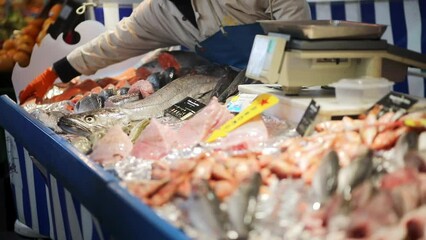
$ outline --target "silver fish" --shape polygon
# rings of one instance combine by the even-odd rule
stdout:
[[[418,132],[409,132],[405,134],[407,141],[405,141],[407,145],[408,145],[407,150],[404,155],[404,159],[403,160],[406,167],[414,168],[418,170],[420,172],[426,172],[426,153],[425,144],[426,136],[426,132],[416,133]],[[405,136],[401,136],[400,140]]]
[[[207,74],[192,74],[176,79],[146,98],[138,101],[122,105],[119,109],[128,114],[131,120],[138,120],[155,117],[162,116],[166,109],[179,102],[187,97],[191,97],[205,104],[209,102],[213,96],[212,90],[216,87],[217,84],[229,85],[230,81],[227,82],[223,80],[224,78],[228,79],[228,75],[214,75],[209,73],[217,74],[224,68],[217,66],[212,66],[211,68],[206,70]]]
[[[129,119],[128,115],[124,113],[117,108],[105,108],[92,111],[64,116],[60,118],[58,122],[58,126],[66,132],[84,136],[88,137],[93,133],[107,129],[115,125],[119,125],[123,126],[129,123]]]
[[[108,98],[105,102],[105,107],[117,107],[123,105],[127,103],[134,102],[139,100],[142,99],[142,95],[139,93],[131,93],[133,94],[118,95],[112,96]]]
[[[197,74],[192,74],[176,79],[146,98],[137,101],[124,104],[121,106],[101,109],[79,114],[71,114],[60,119],[58,125],[65,131],[70,133],[81,134],[86,136],[100,129],[106,129],[116,124],[122,124],[123,127],[131,121],[137,121],[150,118],[162,116],[166,109],[179,102],[187,97],[191,97],[203,103],[207,104],[213,96],[212,91],[218,83],[223,84],[230,84],[221,79],[229,79],[227,73],[231,73],[230,69],[217,65],[203,67]]]
[[[359,185],[371,176],[373,172],[373,163],[372,159],[373,153],[370,149],[364,154],[363,154],[354,160],[347,166],[339,171],[338,180],[337,192],[343,196],[345,200],[350,200],[352,191]]]
[[[227,225],[229,221],[226,214],[220,207],[220,203],[216,195],[213,191],[208,184],[208,182],[203,180],[193,186],[193,190],[191,195],[187,202],[188,206],[188,216],[191,223],[196,229],[212,239],[226,239]]]
[[[40,121],[46,126],[52,130],[57,133],[62,133],[63,131],[57,124],[60,118],[68,114],[62,111],[50,111],[42,109],[34,109],[30,114],[36,119]]]
[[[163,54],[167,54],[171,55],[176,62],[181,68],[185,68],[203,65],[207,65],[211,63],[208,60],[193,52],[185,51],[180,51],[176,50],[178,51],[159,51],[150,55],[144,62],[141,66],[141,67],[149,69],[153,71],[154,72],[161,71],[161,68],[158,57],[162,55]]]
[[[85,154],[89,153],[91,151],[92,145],[91,141],[87,138],[82,136],[71,134],[62,134],[64,135],[60,135],[69,142],[78,150],[82,153]]]
[[[255,214],[257,206],[258,200],[258,195],[262,182],[261,177],[259,173],[255,173],[247,182],[242,183],[238,189],[231,197],[228,201],[227,211],[234,230],[235,231],[234,235],[238,234],[238,239],[246,239],[252,227],[255,218]]]
[[[405,160],[408,153],[413,151],[417,151],[418,147],[418,140],[419,134],[415,132],[410,131],[410,132],[405,133],[399,138],[391,152],[390,160],[389,160],[383,165],[387,168],[385,169],[389,172],[392,172],[405,166],[407,163]],[[409,163],[407,164],[409,165],[413,162]]]
[[[97,94],[91,94],[87,96],[81,99],[81,100],[77,102],[74,109],[75,113],[78,113],[90,111],[97,109],[99,109],[103,107],[103,101],[101,97]]]
[[[138,101],[123,105],[120,109],[128,114],[132,120],[140,120],[145,118],[149,118],[161,116],[166,109],[179,102],[187,97],[191,97],[203,103],[207,104],[211,97],[210,93],[217,83],[218,79],[214,77],[201,75],[193,75],[177,79],[146,98]]]
[[[337,187],[338,181],[338,176],[340,167],[339,164],[339,159],[337,153],[334,151],[329,151],[321,161],[320,165],[315,174],[313,178],[312,184],[313,190],[318,198],[318,203],[324,203],[335,191]]]

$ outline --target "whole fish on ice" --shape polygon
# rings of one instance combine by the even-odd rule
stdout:
[[[58,126],[67,133],[71,133],[88,137],[92,134],[98,131],[104,130],[108,128],[118,124],[125,125],[129,122],[129,117],[118,108],[105,108],[81,113],[67,115],[60,118],[58,122]]]
[[[186,75],[171,82],[151,95],[138,101],[124,104],[118,107],[114,107],[101,109],[78,114],[72,114],[65,116],[59,120],[58,125],[66,132],[84,135],[89,135],[94,132],[101,129],[107,129],[114,125],[118,124],[125,125],[131,121],[135,121],[162,116],[166,109],[179,102],[187,97],[191,97],[205,104],[207,104],[214,95],[212,91],[219,84],[223,85],[230,84],[237,73],[227,66],[211,65],[206,66],[201,66],[192,74]]]

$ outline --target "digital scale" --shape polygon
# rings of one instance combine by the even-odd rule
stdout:
[[[276,21],[268,20],[259,22],[268,35],[257,35],[253,45],[246,73],[247,77],[269,84],[279,84],[287,95],[298,94],[303,87],[328,85],[342,79],[361,78],[369,77],[374,78],[385,78],[394,82],[400,82],[406,79],[408,66],[426,70],[426,56],[416,52],[391,45],[380,39],[386,29],[385,25],[361,23],[356,22],[328,20],[296,21]]]

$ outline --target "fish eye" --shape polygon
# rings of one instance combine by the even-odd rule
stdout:
[[[88,123],[93,123],[95,120],[94,116],[90,115],[87,116],[83,119]]]

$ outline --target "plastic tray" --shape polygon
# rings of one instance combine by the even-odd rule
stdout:
[[[330,84],[335,87],[336,99],[339,103],[370,103],[372,104],[380,99],[391,91],[394,83],[387,80],[383,78],[362,78],[358,79],[342,79],[336,83]]]
[[[288,34],[295,38],[302,39],[376,39],[380,39],[387,27],[386,25],[364,23],[347,21],[333,20],[319,20],[297,21],[287,21],[265,20],[258,21],[266,33],[272,32]]]

